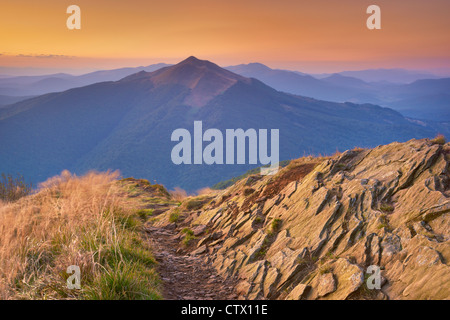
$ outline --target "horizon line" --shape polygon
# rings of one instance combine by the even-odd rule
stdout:
[[[126,64],[108,67],[108,66],[96,68],[88,67],[43,67],[30,65],[26,66],[20,66],[0,65],[0,77],[6,77],[29,76],[42,76],[58,74],[64,74],[74,76],[78,76],[100,71],[111,71],[121,69],[145,68],[161,64],[168,65],[174,65],[187,59],[185,58],[175,63],[171,63],[167,61],[162,61],[148,64],[144,63],[130,64]],[[328,75],[337,74],[345,72],[371,71],[382,70],[399,70],[411,72],[427,73],[430,75],[441,77],[450,77],[450,67],[441,67],[411,68],[399,66],[385,67],[366,67],[342,68],[338,71],[328,70],[307,71],[296,68],[277,67],[269,62],[260,62],[256,60],[246,62],[227,64],[220,64],[211,59],[203,59],[193,55],[188,57],[195,57],[200,60],[209,61],[216,64],[222,68],[226,68],[244,65],[259,64],[267,67],[273,70],[280,70],[294,72],[298,72],[311,75]],[[304,61],[300,60],[295,63],[307,63],[312,61]],[[165,60],[175,60],[172,57]],[[323,64],[328,64],[328,61]],[[312,68],[304,68],[307,69],[314,69]],[[4,57],[6,55],[0,55]]]

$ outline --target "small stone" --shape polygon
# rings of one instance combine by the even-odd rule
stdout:
[[[217,232],[215,232],[211,234],[211,239],[216,240],[217,240],[223,236],[223,232],[219,231]]]
[[[287,297],[286,300],[299,300],[304,299],[309,292],[311,288],[311,286],[303,284],[298,284],[290,293]]]
[[[199,255],[207,252],[207,248],[206,245],[204,245],[202,246],[196,250],[192,252],[191,251],[191,256]]]
[[[205,237],[201,239],[200,239],[197,245],[197,247],[201,247],[203,245],[211,239],[211,236],[210,235]]]
[[[336,291],[336,283],[333,274],[329,272],[321,276],[319,281],[318,290],[318,295],[319,297],[323,297],[328,294],[333,292]]]
[[[210,245],[213,247],[222,242],[224,241],[222,239],[218,239],[220,240],[213,241]]]
[[[176,224],[174,223],[172,223],[168,225],[167,224],[166,229],[171,230],[177,229],[176,228]]]
[[[255,201],[256,203],[263,202],[267,200],[267,197],[261,197],[259,198]]]
[[[205,225],[200,225],[195,227],[194,227],[192,231],[193,231],[194,235],[194,236],[198,236],[202,234],[206,231],[207,226]]]

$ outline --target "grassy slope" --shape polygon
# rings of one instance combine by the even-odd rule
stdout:
[[[0,204],[0,298],[5,299],[161,299],[160,282],[155,268],[156,263],[141,228],[151,210],[139,210],[142,206],[142,197],[133,197],[132,193],[137,193],[138,184],[128,181],[117,182],[117,173],[91,173],[81,177],[73,176],[66,171],[59,176],[49,179],[36,194],[21,199],[14,203]],[[66,285],[67,267],[73,265],[79,266],[81,270],[81,290],[69,290]]]

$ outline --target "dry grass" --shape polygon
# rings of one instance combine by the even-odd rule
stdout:
[[[430,140],[431,143],[434,144],[444,145],[446,143],[446,139],[444,135],[440,134],[438,134],[435,138]]]
[[[186,191],[178,187],[175,187],[174,190],[169,191],[170,194],[174,200],[178,201],[182,201],[188,197],[188,195]]]
[[[198,196],[216,195],[220,192],[218,190],[214,190],[208,187],[207,187],[199,189],[194,193]]]
[[[146,243],[137,231],[139,227],[138,218],[125,210],[123,195],[116,181],[118,173],[90,173],[82,177],[75,177],[65,170],[61,175],[50,179],[41,185],[39,191],[14,203],[0,204],[0,299],[159,299],[157,275],[153,268],[155,262]],[[80,266],[82,290],[69,290],[66,285],[67,268],[72,265]]]
[[[31,184],[26,183],[23,176],[17,175],[19,176],[14,176],[10,174],[6,174],[2,173],[0,176],[0,200],[7,202],[12,202],[17,200],[25,196],[30,194],[32,190]]]
[[[352,151],[357,152],[361,152],[367,149],[355,146],[352,150]]]

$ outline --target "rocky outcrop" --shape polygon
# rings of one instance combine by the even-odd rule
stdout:
[[[212,264],[223,278],[238,277],[240,281],[236,288],[241,298],[250,299],[450,299],[449,241],[450,183],[449,163],[450,155],[450,144],[434,144],[428,140],[412,140],[405,143],[396,143],[371,149],[355,149],[327,158],[304,158],[293,161],[274,176],[250,177],[215,195],[201,208],[195,211],[183,210],[183,206],[164,213],[154,226],[168,225],[173,210],[178,210],[185,219],[176,226],[179,228],[190,227],[199,235],[190,249]],[[380,267],[379,288],[369,285],[377,274],[367,270]]]

